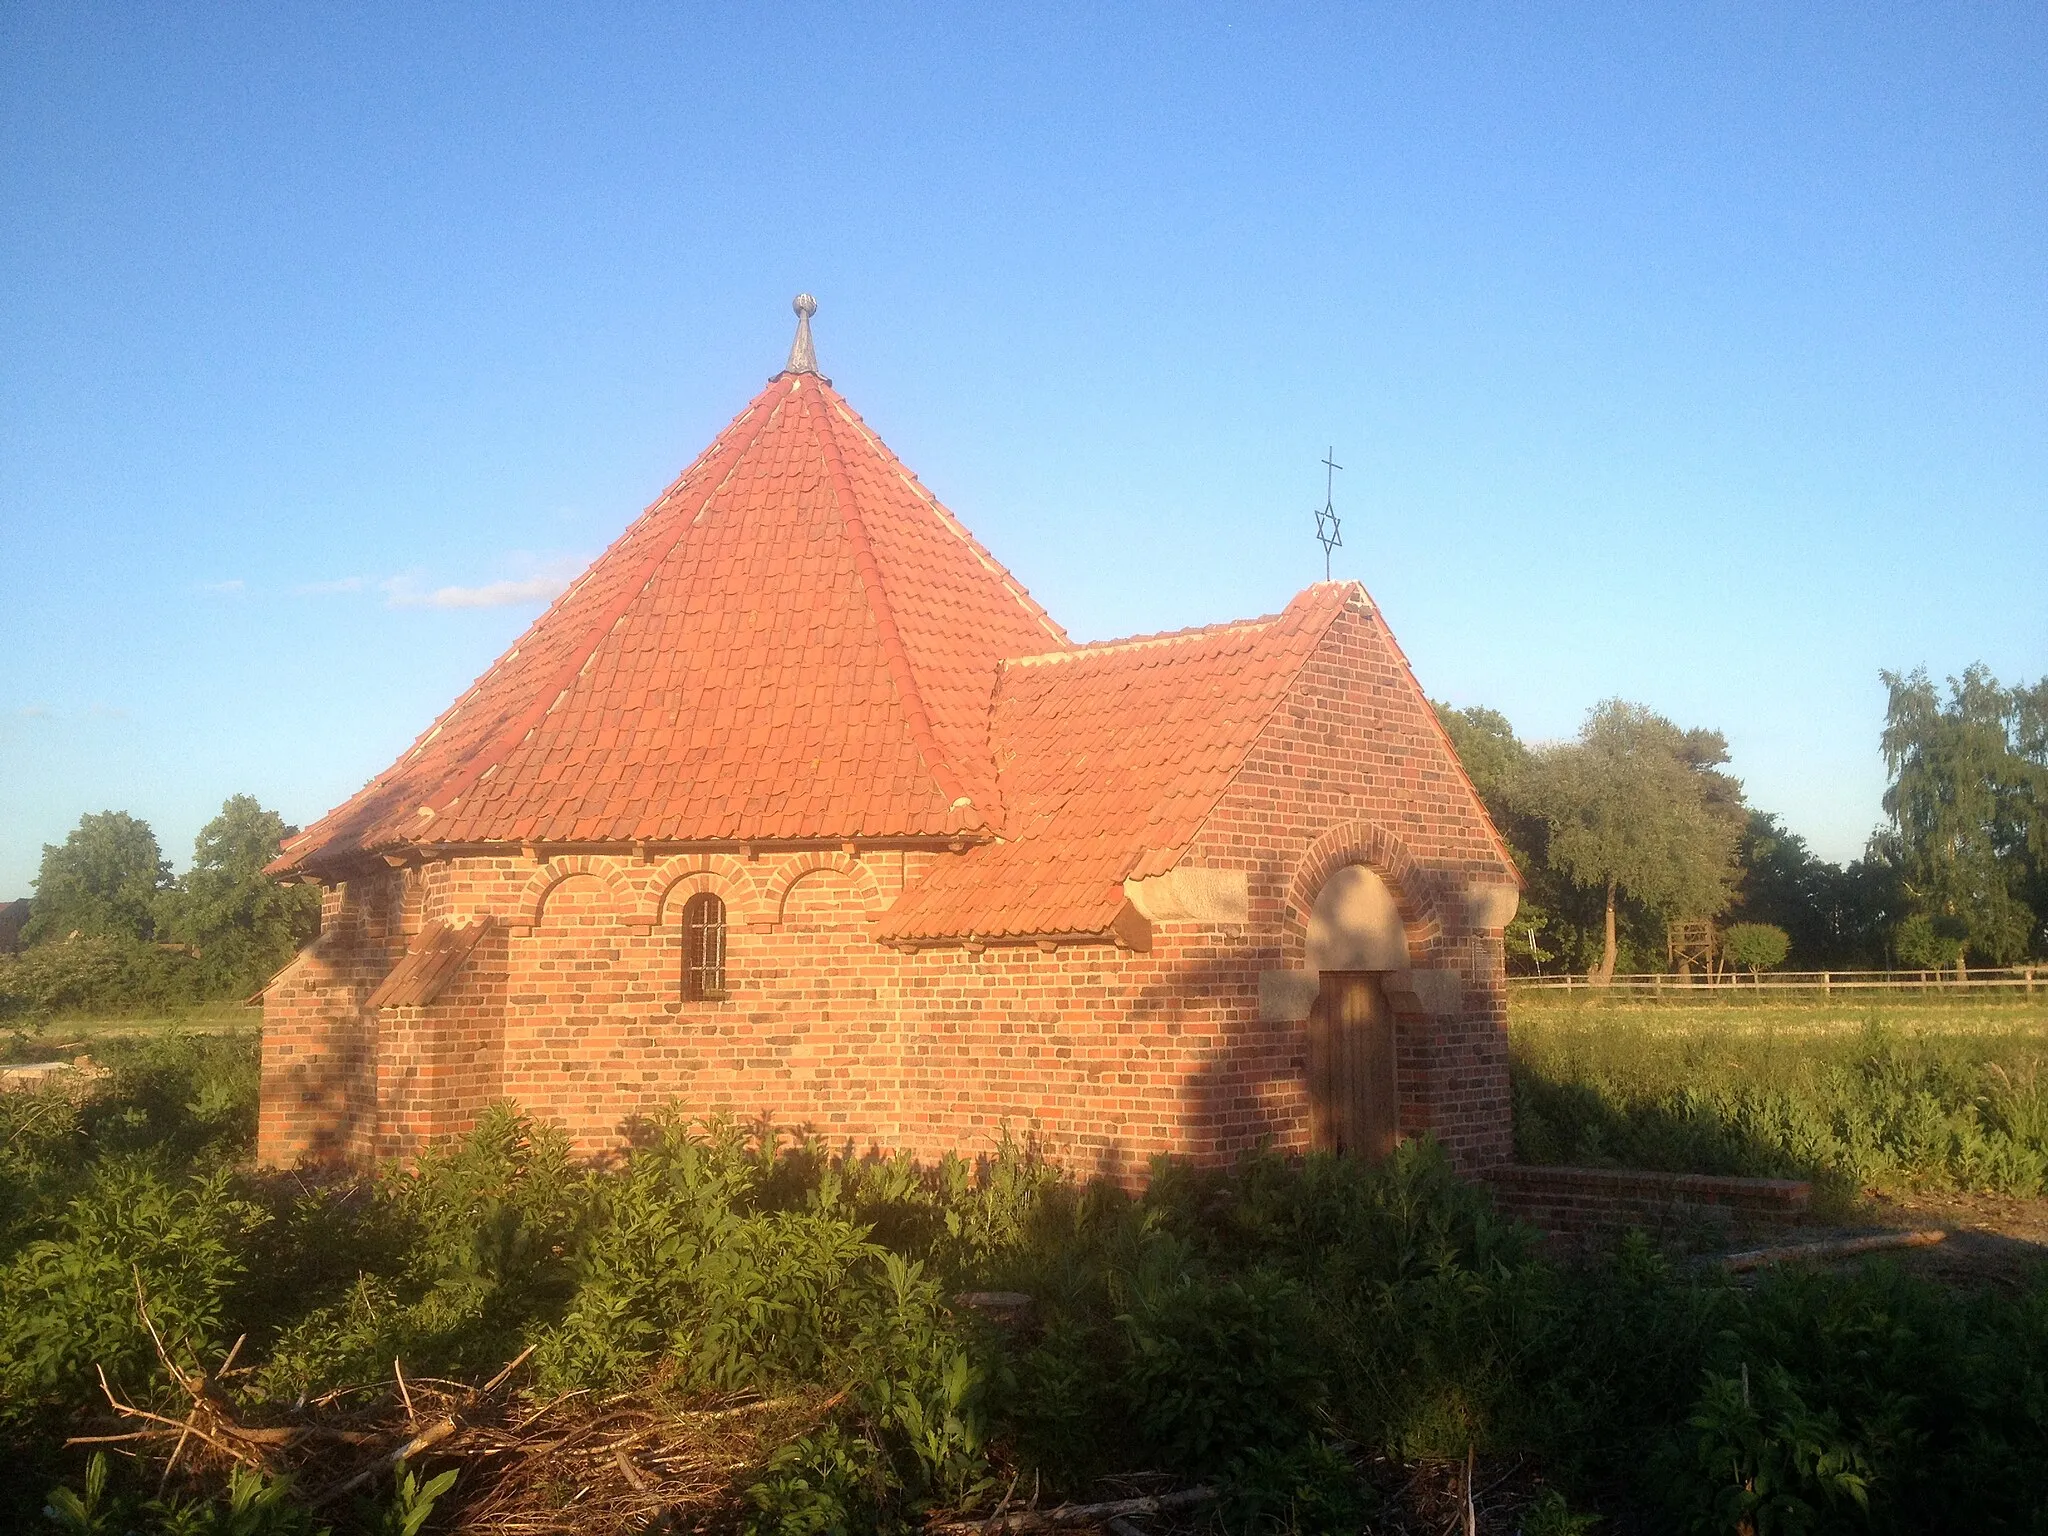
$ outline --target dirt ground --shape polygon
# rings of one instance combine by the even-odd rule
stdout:
[[[1872,1194],[1866,1198],[1867,1230],[1941,1229],[1949,1234],[1943,1242],[1930,1248],[1906,1250],[1890,1255],[1911,1272],[1958,1287],[2023,1288],[2048,1257],[2048,1198],[1966,1193],[1894,1195]]]
[[[1867,1191],[1849,1220],[1839,1223],[1810,1222],[1722,1247],[1695,1248],[1691,1256],[1696,1263],[1711,1264],[1725,1252],[1745,1253],[1766,1248],[1796,1250],[1805,1246],[1896,1232],[1940,1232],[1943,1238],[1929,1245],[1888,1249],[1814,1260],[1836,1269],[1881,1260],[1897,1264],[1914,1275],[1962,1290],[1998,1289],[2013,1293],[2032,1285],[2048,1263],[2048,1198],[2006,1196],[1984,1193],[1908,1193]],[[1751,1274],[1765,1273],[1769,1265],[1746,1271]]]

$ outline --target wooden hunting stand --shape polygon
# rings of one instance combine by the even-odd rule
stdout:
[[[1667,959],[1681,977],[1690,977],[1694,965],[1698,964],[1711,979],[1718,975],[1720,952],[1719,935],[1712,920],[1674,921],[1667,925]]]

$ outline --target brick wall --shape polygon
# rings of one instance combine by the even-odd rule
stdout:
[[[321,936],[266,988],[259,1146],[268,1160],[287,1163],[303,1157],[365,1157],[375,1153],[379,1025],[361,1005],[404,952],[408,929],[405,882],[393,875],[350,881],[327,889],[323,894]]]
[[[1793,1225],[1805,1215],[1811,1200],[1811,1184],[1802,1181],[1564,1166],[1503,1165],[1485,1173],[1499,1210],[1563,1238],[1586,1238],[1635,1228],[1666,1239],[1701,1235],[1724,1241]]]
[[[1149,953],[1103,944],[890,950],[871,942],[866,924],[942,852],[913,847],[588,853],[455,858],[349,880],[327,893],[322,940],[267,993],[261,1156],[277,1164],[308,1156],[404,1155],[468,1126],[481,1106],[504,1096],[565,1127],[588,1152],[615,1144],[626,1121],[667,1104],[809,1126],[835,1143],[977,1154],[1007,1130],[1082,1172],[1135,1180],[1156,1153],[1218,1161],[1263,1142],[1294,1150],[1307,1145],[1306,1023],[1260,1016],[1260,973],[1304,967],[1306,919],[1324,877],[1348,862],[1370,863],[1394,891],[1406,927],[1414,987],[1394,989],[1403,1129],[1436,1132],[1462,1166],[1479,1169],[1510,1155],[1500,933],[1474,927],[1462,894],[1473,881],[1507,879],[1483,821],[1378,619],[1360,608],[1342,616],[1182,862],[1245,872],[1251,901],[1244,923],[1155,923]],[[361,1003],[428,920],[497,919],[451,987],[428,1007],[366,1014]],[[727,1000],[684,1002],[680,910],[699,889],[718,893],[728,911]]]

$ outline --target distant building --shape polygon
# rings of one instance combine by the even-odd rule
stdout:
[[[21,934],[29,919],[32,904],[30,899],[23,898],[0,904],[0,954],[16,954],[22,947]]]
[[[1136,1178],[1154,1153],[1218,1162],[1261,1143],[1381,1153],[1403,1136],[1433,1133],[1468,1170],[1511,1158],[1502,931],[1518,903],[1518,875],[1374,602],[1357,582],[1318,583],[1265,619],[1077,645],[817,373],[805,301],[791,360],[707,450],[389,770],[286,846],[272,872],[324,886],[323,936],[265,989],[260,1153],[267,1162],[410,1155],[504,1097],[563,1127],[586,1152],[617,1145],[629,1119],[667,1103],[808,1127],[831,1143],[975,1154],[1006,1130],[1082,1172]]]

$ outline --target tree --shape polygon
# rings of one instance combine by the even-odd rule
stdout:
[[[1949,682],[1946,702],[1922,669],[1906,675],[1882,672],[1890,696],[1881,746],[1891,780],[1883,801],[1896,840],[1900,879],[1913,916],[1926,916],[1931,924],[1911,942],[1923,954],[1944,925],[1960,933],[1963,948],[1994,964],[2006,964],[2045,944],[2040,915],[2048,908],[2048,678],[2031,687],[2003,688],[1986,668],[1976,664]]]
[[[1783,929],[1773,925],[1758,923],[1738,923],[1727,927],[1722,936],[1722,953],[1731,965],[1750,971],[1753,976],[1767,968],[1774,968],[1783,962],[1790,950],[1790,937]]]
[[[1432,704],[1457,756],[1524,881],[1524,891],[1516,915],[1504,933],[1504,957],[1511,970],[1541,972],[1544,964],[1558,958],[1558,951],[1542,941],[1547,934],[1567,945],[1576,934],[1569,920],[1562,921],[1553,906],[1570,895],[1542,856],[1548,834],[1521,806],[1521,783],[1533,758],[1530,749],[1517,738],[1510,722],[1501,712],[1481,706],[1458,709],[1440,702]]]
[[[1870,856],[1845,868],[1819,858],[1771,813],[1750,810],[1737,855],[1742,870],[1738,898],[1728,916],[1735,922],[1768,924],[1787,931],[1791,955],[1806,969],[1881,964],[1889,925],[1884,913],[1890,866],[1882,862],[1882,849],[1874,848]]]
[[[1552,922],[1552,914],[1536,902],[1525,899],[1519,905],[1516,915],[1506,926],[1503,933],[1504,959],[1511,963],[1525,963],[1540,975],[1544,963],[1558,958],[1557,952],[1544,946],[1540,938]]]
[[[1548,826],[1548,861],[1579,885],[1601,894],[1604,935],[1596,983],[1612,981],[1617,953],[1616,904],[1625,895],[1667,917],[1710,917],[1725,908],[1732,894],[1737,840],[1743,824],[1739,784],[1716,770],[1728,755],[1719,732],[1681,729],[1642,706],[1611,699],[1592,710],[1575,742],[1536,751],[1521,781],[1522,802]]]
[[[1514,817],[1515,791],[1531,759],[1530,749],[1517,738],[1508,719],[1498,711],[1477,706],[1461,710],[1439,703],[1433,705],[1460,761],[1491,816],[1504,835]]]
[[[121,811],[84,815],[62,845],[45,845],[25,937],[30,945],[73,935],[141,940],[152,937],[157,894],[170,882],[170,868],[149,825]]]
[[[1909,968],[1939,970],[1962,966],[1968,935],[1966,926],[1960,919],[1917,911],[1905,917],[1896,926],[1893,936],[1893,947],[1898,960]]]
[[[175,889],[165,894],[160,908],[165,932],[200,951],[210,991],[219,995],[252,989],[281,967],[318,929],[319,893],[314,886],[280,884],[262,871],[277,856],[282,840],[295,831],[250,795],[237,795],[224,802],[221,813],[203,828],[195,841],[193,865]]]

